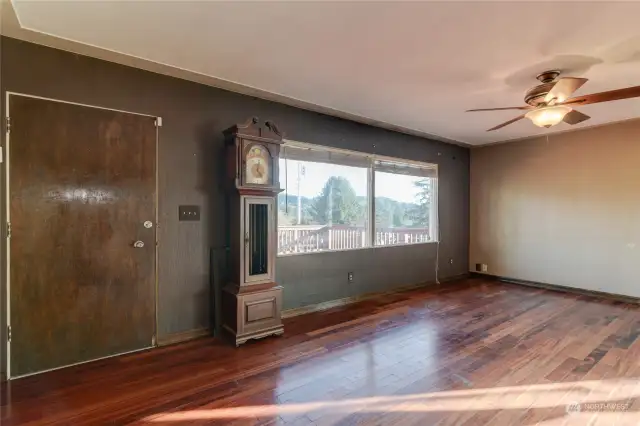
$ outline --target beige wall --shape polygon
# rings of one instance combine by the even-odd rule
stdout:
[[[471,199],[470,270],[474,270],[476,263],[488,263],[488,272],[493,275],[640,297],[640,119],[611,125],[567,133],[541,138],[473,149],[471,153]]]

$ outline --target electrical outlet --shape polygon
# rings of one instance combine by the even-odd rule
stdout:
[[[452,266],[454,264],[454,260],[455,259],[451,258],[450,257],[449,262]]]
[[[353,282],[353,272],[348,272],[348,282],[351,283]]]
[[[477,263],[476,262],[475,267],[476,272],[486,272],[488,271],[488,267],[487,264],[483,264]]]

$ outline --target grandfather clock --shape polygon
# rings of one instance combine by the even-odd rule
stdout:
[[[282,134],[272,122],[266,121],[262,125],[256,117],[246,123],[235,125],[224,132],[227,144],[230,217],[230,263],[231,267],[230,282],[223,290],[223,328],[233,336],[236,346],[250,340],[284,333],[281,320],[282,288],[275,283],[275,261],[277,249],[277,197],[280,189],[278,166]]]

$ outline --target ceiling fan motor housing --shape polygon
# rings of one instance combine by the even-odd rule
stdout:
[[[556,83],[545,83],[540,85],[533,87],[526,92],[524,100],[528,104],[535,107],[541,104],[545,103],[545,97],[555,84]]]
[[[556,79],[560,76],[560,70],[549,70],[539,74],[535,77],[543,84],[530,88],[525,95],[525,102],[530,105],[536,107],[543,103],[546,95],[555,84]]]

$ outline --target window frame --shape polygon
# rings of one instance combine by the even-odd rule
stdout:
[[[342,249],[331,249],[305,252],[279,253],[279,247],[276,247],[276,257],[284,257],[349,251],[374,249],[431,244],[436,244],[440,243],[439,202],[439,164],[431,163],[400,158],[366,153],[358,151],[337,148],[285,139],[282,145],[285,149],[281,151],[280,159],[287,160],[287,155],[283,155],[286,151],[286,147],[316,151],[321,151],[363,158],[368,163],[367,170],[367,246]],[[434,231],[430,231],[432,241],[403,243],[388,245],[375,245],[375,238],[376,227],[375,218],[375,183],[376,161],[381,161],[395,163],[423,169],[429,169],[434,170],[435,177],[431,178],[436,181],[433,189],[432,208],[430,214],[430,228],[432,223]],[[328,164],[341,164],[338,162],[334,163],[328,162]],[[276,208],[276,217],[280,209]],[[277,233],[279,225],[275,227]],[[312,162],[314,160],[306,160]]]

